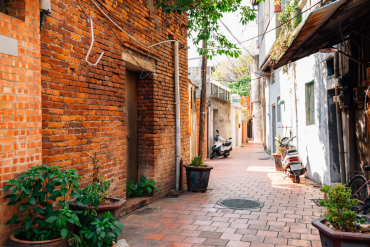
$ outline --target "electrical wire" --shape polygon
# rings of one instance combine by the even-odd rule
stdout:
[[[241,44],[247,42],[264,35],[272,31],[277,29],[282,26],[294,19],[306,12],[308,11],[315,6],[321,3],[322,2],[319,2],[315,4],[306,10],[298,14],[287,21],[276,27],[268,31],[264,32],[264,33],[249,39],[241,42],[236,43],[235,45]],[[217,48],[212,48],[215,49],[219,49]]]
[[[237,42],[240,42],[236,37],[231,31],[225,23],[220,19],[220,21],[226,29],[234,38]],[[251,57],[257,61],[256,59],[246,47],[243,46],[245,45],[240,44],[249,54]]]

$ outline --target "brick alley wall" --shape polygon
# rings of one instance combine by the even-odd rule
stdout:
[[[108,21],[90,1],[81,1],[82,8],[76,5],[76,1],[64,0],[54,0],[52,4],[52,12],[43,27],[41,34],[42,56],[42,100],[43,122],[43,163],[51,165],[59,165],[65,168],[76,168],[83,177],[84,182],[91,181],[92,163],[86,152],[97,152],[101,161],[101,176],[106,176],[112,182],[110,195],[122,198],[126,197],[126,153],[126,133],[125,90],[126,70],[132,70],[132,64],[121,59],[121,54],[141,54],[145,60],[148,52],[125,34],[116,30],[112,31],[105,21]],[[174,187],[175,165],[175,116],[174,91],[173,42],[167,50],[167,43],[151,50],[157,55],[156,65],[163,56],[163,62],[144,80],[138,80],[138,136],[139,174],[155,180],[161,192],[155,196],[161,196]],[[150,1],[120,1],[116,2],[104,1],[100,6],[104,6],[123,20],[115,20],[126,32],[147,46],[167,39],[178,39],[186,47],[187,27],[179,29],[179,23],[186,25],[186,17],[173,14],[168,16],[151,8]],[[180,72],[181,112],[188,112],[187,75],[187,49],[181,49],[179,53],[180,61]],[[89,59],[94,63],[99,55],[104,52],[102,59],[96,66],[90,66],[84,61],[91,39],[90,26],[83,11],[94,20],[95,43]],[[182,159],[189,159],[188,116],[181,115]],[[168,24],[157,30],[148,31],[139,28],[153,29]],[[142,71],[136,69],[139,76]],[[154,59],[152,53],[149,58]],[[118,40],[115,33],[123,43]]]
[[[5,181],[16,177],[16,175],[26,170],[30,167],[41,163],[41,85],[40,74],[41,68],[40,53],[39,2],[34,0],[29,0],[25,2],[18,1],[20,8],[18,12],[10,12],[14,17],[0,12],[0,35],[15,38],[18,42],[18,57],[0,53],[0,146],[0,246],[4,246],[13,229],[9,226],[4,224],[18,211],[17,207],[7,206],[2,189]]]

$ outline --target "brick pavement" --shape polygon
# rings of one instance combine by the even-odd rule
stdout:
[[[161,199],[124,217],[122,221],[125,228],[123,238],[132,246],[160,246],[183,247],[214,246],[251,247],[316,246],[320,246],[318,231],[312,227],[311,221],[319,217],[322,212],[323,208],[317,207],[310,199],[322,198],[318,188],[309,180],[301,178],[301,184],[294,184],[280,172],[275,172],[273,160],[258,160],[267,156],[260,143],[248,143],[241,149],[235,149],[227,159],[217,159],[206,162],[214,167],[211,173],[209,188],[212,189],[204,193],[187,193],[178,198],[167,198]],[[232,210],[217,205],[217,201],[226,198],[243,198],[257,200],[264,203],[264,208],[252,210]]]

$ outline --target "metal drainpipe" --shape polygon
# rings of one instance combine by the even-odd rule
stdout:
[[[176,170],[175,168],[176,174],[176,180],[175,189],[178,190],[180,189],[180,169],[181,169],[180,165],[181,153],[181,141],[180,110],[180,102],[179,81],[179,62],[178,45],[178,41],[174,41],[174,58],[175,80],[175,102],[176,132],[176,148],[175,146],[176,152],[175,150],[176,156]]]
[[[336,106],[337,126],[338,143],[339,153],[340,170],[341,178],[341,184],[346,184],[346,173],[344,155],[344,147],[342,131],[343,131],[342,126],[342,117],[341,110],[339,104],[339,102],[336,102]],[[335,78],[339,78],[339,53],[335,51],[334,56],[334,70]],[[339,95],[339,90],[337,85],[335,88],[335,96],[338,97]]]

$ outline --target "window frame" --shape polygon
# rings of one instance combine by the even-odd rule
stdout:
[[[314,80],[311,81],[306,83],[305,86],[305,98],[306,118],[306,124],[307,126],[311,125],[315,125],[315,85]]]

